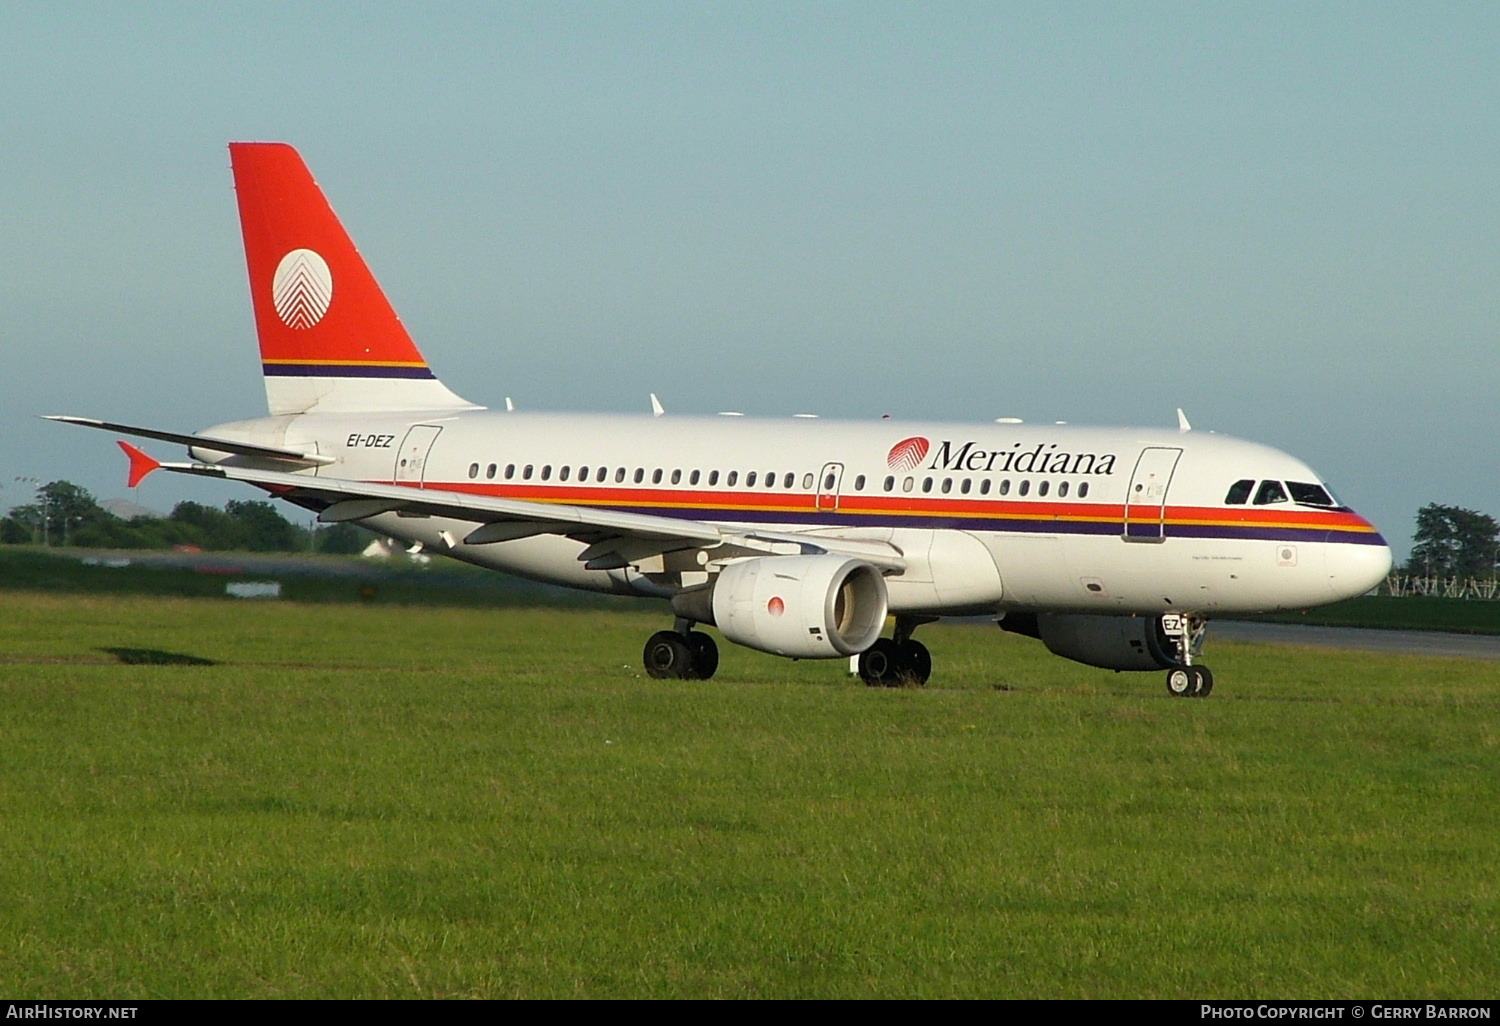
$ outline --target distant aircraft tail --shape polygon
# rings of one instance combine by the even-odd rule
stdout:
[[[285,143],[230,143],[230,150],[270,414],[475,409],[436,379],[297,151]]]

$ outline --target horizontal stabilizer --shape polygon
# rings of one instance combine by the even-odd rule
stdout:
[[[334,458],[295,450],[196,435],[171,432],[126,425],[88,418],[53,415],[41,419],[96,428],[113,432],[181,444],[187,446],[259,458],[312,465],[328,465],[335,462]]]

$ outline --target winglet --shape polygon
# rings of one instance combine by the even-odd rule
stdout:
[[[1178,421],[1178,428],[1180,432],[1185,433],[1192,430],[1191,426],[1182,408],[1177,408],[1176,412]]]
[[[130,466],[128,478],[128,487],[135,488],[149,474],[163,465],[138,448],[120,439],[117,443],[127,456],[130,462]]]

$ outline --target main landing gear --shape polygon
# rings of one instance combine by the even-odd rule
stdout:
[[[710,635],[692,629],[693,623],[679,620],[678,629],[657,632],[648,639],[643,652],[643,663],[648,676],[657,679],[693,679],[706,680],[712,677],[718,668],[719,656],[716,644]]]
[[[912,639],[911,635],[917,627],[924,623],[934,622],[936,618],[897,617],[894,638],[878,638],[858,659],[858,674],[869,687],[923,686],[931,676],[932,660],[929,650],[921,643]]]
[[[1194,651],[1201,647],[1201,640],[1207,624],[1201,617],[1183,616],[1178,630],[1173,635],[1181,665],[1168,670],[1166,676],[1166,685],[1169,696],[1181,698],[1205,698],[1212,692],[1214,681],[1213,676],[1207,665],[1192,663]]]

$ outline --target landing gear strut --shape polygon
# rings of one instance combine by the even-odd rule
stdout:
[[[643,663],[648,676],[657,679],[695,679],[706,680],[712,677],[718,668],[719,656],[716,644],[710,635],[692,629],[693,625],[690,621],[679,621],[678,630],[660,631],[649,638],[643,651]]]
[[[1180,629],[1174,636],[1179,660],[1181,665],[1168,670],[1166,676],[1166,685],[1169,696],[1181,698],[1206,698],[1212,691],[1214,682],[1213,675],[1206,665],[1193,663],[1194,653],[1201,649],[1202,638],[1206,630],[1206,621],[1197,616],[1182,616]]]
[[[932,662],[930,652],[923,644],[912,639],[911,635],[917,627],[924,623],[934,622],[936,618],[923,618],[897,616],[894,638],[879,638],[858,658],[858,673],[868,686],[877,687],[924,686],[931,674]]]

